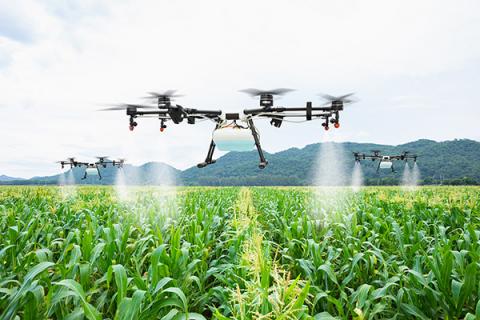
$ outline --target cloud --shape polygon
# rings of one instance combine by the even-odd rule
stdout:
[[[6,27],[0,16],[0,98],[1,136],[9,138],[2,141],[2,163],[0,173],[24,176],[34,171],[38,174],[55,173],[58,169],[52,162],[70,155],[94,156],[100,153],[126,157],[134,163],[158,160],[183,168],[196,164],[205,157],[213,127],[210,122],[194,126],[170,124],[165,133],[160,134],[156,119],[142,119],[133,135],[127,130],[128,118],[122,113],[95,112],[101,103],[136,102],[149,90],[178,89],[187,95],[177,102],[192,107],[237,111],[258,105],[256,101],[237,91],[247,87],[292,87],[298,89],[277,102],[283,105],[303,105],[307,99],[319,104],[318,92],[338,94],[355,90],[361,101],[342,114],[342,128],[335,140],[365,140],[365,131],[375,141],[395,144],[422,137],[437,139],[478,136],[473,123],[480,113],[471,107],[475,99],[478,74],[480,23],[476,17],[480,4],[474,1],[458,1],[454,5],[447,1],[361,2],[304,1],[295,3],[288,1],[181,1],[148,1],[140,3],[133,1],[0,1],[0,12],[13,22]],[[294,146],[299,147],[328,138],[317,121],[302,124],[284,124],[281,129],[273,128],[266,122],[259,123],[264,148],[269,151],[278,151]],[[35,169],[15,165],[17,158],[34,158],[39,161]],[[464,124],[451,121],[452,105]],[[418,107],[411,110],[393,107],[414,104]]]

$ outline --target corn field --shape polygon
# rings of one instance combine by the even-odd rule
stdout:
[[[58,187],[1,187],[0,192],[0,319],[312,319],[480,319],[480,189],[473,187],[424,187],[412,192],[393,187],[365,188],[357,193],[342,191],[342,197],[332,194],[319,195],[310,188],[178,188],[173,196],[165,196],[166,192],[151,188],[136,188],[134,201],[119,201],[113,187],[78,187],[75,193],[67,196]]]

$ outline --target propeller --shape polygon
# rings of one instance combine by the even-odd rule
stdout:
[[[356,93],[351,93],[340,96],[334,96],[326,94],[319,94],[323,99],[331,103],[336,102],[341,102],[345,104],[347,104],[352,103],[358,101],[352,96]]]
[[[253,97],[265,95],[275,95],[280,96],[286,94],[286,93],[294,91],[294,89],[284,88],[280,88],[269,90],[261,90],[253,88],[248,88],[246,89],[240,90],[240,92],[246,93]]]
[[[117,104],[112,107],[103,109],[96,110],[99,111],[109,111],[122,110],[126,110],[129,108],[151,109],[155,109],[158,107],[145,105],[135,104]]]
[[[155,98],[156,99],[161,98],[165,99],[166,98],[173,98],[180,97],[184,96],[180,94],[176,94],[177,90],[166,90],[166,91],[162,93],[156,92],[148,92],[149,96],[145,97],[147,99]]]

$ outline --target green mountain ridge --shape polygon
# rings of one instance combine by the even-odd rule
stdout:
[[[270,164],[263,170],[258,168],[258,155],[256,151],[244,152],[230,152],[219,158],[216,163],[205,168],[199,169],[194,167],[181,171],[169,165],[163,163],[151,162],[139,166],[125,165],[124,171],[126,183],[139,185],[160,184],[222,186],[227,185],[310,185],[315,184],[315,178],[318,167],[318,159],[322,154],[322,143],[306,145],[304,148],[292,148],[275,153],[265,153]],[[354,164],[354,158],[352,154],[355,151],[367,153],[374,149],[378,149],[384,154],[398,154],[407,150],[418,155],[418,163],[421,173],[421,182],[425,184],[480,184],[480,142],[467,139],[458,139],[449,141],[437,142],[432,140],[423,139],[395,146],[369,143],[356,143],[352,142],[334,143],[335,148],[339,156],[337,161],[344,165],[345,179],[348,183]],[[366,184],[394,185],[400,183],[402,176],[404,163],[400,162],[395,162],[396,174],[386,169],[376,173],[376,163],[364,159],[361,164]],[[89,177],[85,180],[79,180],[84,172],[80,169],[74,169],[73,174],[76,184],[114,184],[118,172],[116,168],[102,169],[103,180],[99,180],[95,177]],[[47,177],[37,177],[26,180],[0,181],[0,184],[57,184],[61,175],[55,175]]]

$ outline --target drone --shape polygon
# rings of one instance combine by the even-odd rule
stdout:
[[[97,175],[101,181],[102,177],[100,168],[106,168],[110,163],[113,167],[122,168],[126,159],[111,160],[106,156],[101,156],[96,158],[99,160],[93,163],[77,161],[74,157],[67,158],[67,160],[58,161],[57,163],[60,163],[63,170],[66,166],[70,166],[70,168],[83,167],[85,168],[84,177],[83,175],[82,180],[86,179],[88,175],[89,176]]]
[[[368,155],[361,153],[357,152],[353,152],[356,162],[360,163],[361,160],[370,159],[373,161],[379,160],[379,163],[377,167],[377,173],[381,169],[390,169],[394,172],[396,172],[393,165],[393,161],[398,160],[407,162],[409,159],[413,159],[414,162],[416,162],[418,156],[407,151],[402,152],[400,155],[388,155],[390,156],[381,155],[380,150],[371,150],[372,154]]]
[[[264,169],[268,163],[264,155],[260,142],[260,136],[253,119],[270,119],[270,124],[279,129],[283,122],[302,122],[317,119],[323,120],[322,126],[325,130],[329,130],[331,124],[335,128],[340,128],[340,112],[344,110],[344,106],[354,102],[353,93],[340,96],[320,95],[326,102],[319,106],[313,106],[312,102],[308,101],[301,107],[294,107],[274,106],[274,98],[295,90],[284,88],[269,90],[260,90],[251,88],[240,91],[259,99],[259,108],[246,109],[241,113],[224,113],[220,110],[204,110],[193,108],[188,108],[172,103],[174,99],[182,96],[177,94],[175,90],[168,90],[162,93],[154,92],[149,92],[146,98],[157,103],[155,105],[133,104],[122,104],[101,110],[125,110],[129,120],[129,128],[132,132],[137,125],[137,118],[157,118],[160,122],[160,132],[164,132],[167,127],[166,123],[170,121],[177,125],[184,121],[192,125],[198,122],[206,120],[212,121],[215,125],[212,138],[205,160],[197,165],[199,169],[217,162],[213,157],[216,146],[220,151],[249,151],[256,148],[260,159],[259,168]]]

